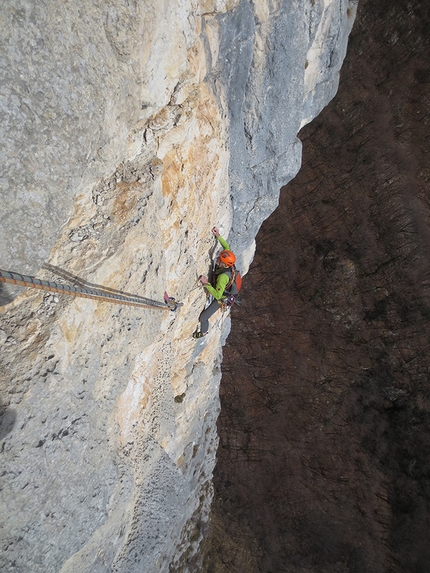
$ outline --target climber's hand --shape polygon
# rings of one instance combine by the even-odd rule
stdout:
[[[207,283],[208,285],[208,278],[206,276],[202,275],[199,278],[199,280],[204,287]]]
[[[218,230],[215,226],[212,230],[213,235],[217,238],[220,234],[219,230]]]

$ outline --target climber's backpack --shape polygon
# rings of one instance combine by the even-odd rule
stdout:
[[[225,288],[224,293],[228,296],[222,301],[228,308],[236,304],[240,305],[242,301],[241,299],[240,292],[242,285],[242,278],[240,273],[233,264],[232,267],[221,269],[217,274],[230,274],[230,280]]]

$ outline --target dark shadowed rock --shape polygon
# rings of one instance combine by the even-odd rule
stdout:
[[[430,280],[429,113],[430,82],[429,53],[430,4],[417,1],[405,2],[384,0],[376,3],[362,0],[353,32],[337,98],[300,134],[304,145],[303,167],[297,178],[282,190],[279,208],[263,225],[257,239],[257,254],[243,289],[244,306],[233,310],[233,328],[224,355],[219,426],[220,444],[215,480],[216,491],[205,571],[342,573],[427,572],[430,560],[428,540],[430,509],[430,394],[429,385]]]

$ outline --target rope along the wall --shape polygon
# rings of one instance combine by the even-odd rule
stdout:
[[[155,301],[141,297],[135,297],[128,295],[110,293],[94,289],[82,288],[77,287],[73,288],[69,286],[43,280],[13,272],[0,270],[0,281],[19,286],[28,287],[72,296],[106,301],[117,304],[132,306],[155,308],[162,310],[175,310],[178,304],[174,299],[170,298],[164,302]]]

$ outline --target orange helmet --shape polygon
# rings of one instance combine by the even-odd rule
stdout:
[[[220,254],[219,257],[224,265],[228,267],[229,267],[233,266],[236,261],[236,257],[235,256],[231,251],[227,250],[223,250]]]

